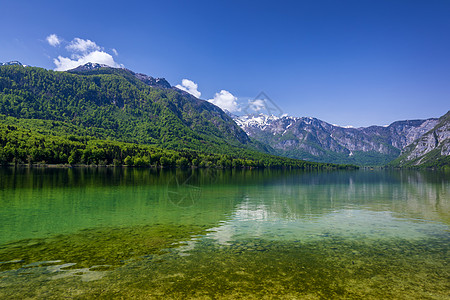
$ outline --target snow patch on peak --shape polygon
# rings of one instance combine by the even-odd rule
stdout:
[[[87,71],[96,70],[102,68],[117,68],[104,64],[89,62],[87,63],[79,66],[73,69],[67,71]]]
[[[242,128],[243,127],[257,127],[263,129],[274,121],[275,121],[281,118],[274,115],[257,114],[259,115],[247,115],[239,116],[234,119],[237,124]]]
[[[8,66],[17,65],[26,67],[25,66],[27,65],[24,65],[18,61],[8,61],[10,62],[1,63],[0,61],[0,66]]]
[[[332,124],[332,126],[343,128],[355,128],[355,127],[351,125],[347,125],[343,126],[335,124]]]

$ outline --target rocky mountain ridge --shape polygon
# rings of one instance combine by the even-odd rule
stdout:
[[[17,65],[24,66],[21,62],[17,61],[8,61],[10,62],[6,62],[4,63],[0,62],[0,66],[6,66]]]
[[[390,165],[403,167],[406,166],[416,166],[420,165],[427,166],[442,166],[450,163],[450,111],[439,119],[437,124],[431,129],[402,150],[401,156]]]
[[[164,88],[168,89],[172,87],[168,81],[164,78],[155,78],[151,76],[144,74],[140,73],[136,73],[128,69],[124,68],[114,68],[104,64],[94,63],[89,62],[76,68],[66,71],[70,73],[91,75],[94,74],[110,74],[108,73],[120,74],[124,76],[131,76],[136,78],[147,85],[157,87]]]
[[[271,116],[261,114],[255,115],[234,116],[234,120],[249,136],[273,148],[275,154],[295,158],[324,162],[323,161],[338,163],[353,163],[361,165],[383,165],[398,157],[402,150],[437,125],[439,119],[415,120],[398,121],[386,126],[373,126],[362,128],[350,128],[333,125],[313,117]]]
[[[102,68],[111,68],[109,65],[96,63],[89,62],[87,63],[79,66],[73,69],[72,69],[68,71],[76,72],[87,71],[96,70]]]

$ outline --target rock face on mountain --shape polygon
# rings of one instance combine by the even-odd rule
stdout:
[[[391,165],[404,167],[405,166],[419,166],[417,165],[439,167],[450,163],[450,111],[439,119],[438,123],[430,130],[417,139],[403,150],[399,158],[394,161]]]
[[[156,86],[166,88],[171,88],[171,86],[168,81],[167,82],[165,78],[156,78],[140,73],[134,73],[134,76],[144,83],[151,86]]]
[[[307,117],[296,118],[287,116],[278,117],[259,114],[261,115],[247,115],[233,118],[237,124],[251,137],[272,147],[274,154],[314,161],[340,163],[351,163],[361,165],[384,165],[398,157],[402,149],[437,125],[438,119],[400,121],[395,122],[388,126],[372,126],[365,128],[346,128],[330,124],[315,118]]]
[[[391,145],[398,149],[402,149],[420,137],[435,126],[439,120],[436,118],[430,118],[432,119],[420,120],[413,120],[397,121],[393,123],[386,127],[382,126],[372,126],[365,128],[359,128],[363,133],[369,136],[373,136],[373,135],[381,137],[387,141]]]

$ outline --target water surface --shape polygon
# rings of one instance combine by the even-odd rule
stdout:
[[[176,170],[168,171],[141,169],[111,168],[35,169],[0,169],[0,298],[16,299],[33,298],[165,298],[289,298],[296,299],[355,298],[448,299],[450,295],[449,275],[450,217],[450,178],[449,173],[405,171],[356,171],[314,172],[268,170]]]

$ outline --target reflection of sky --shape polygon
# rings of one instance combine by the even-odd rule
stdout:
[[[426,238],[449,230],[449,226],[442,223],[429,221],[396,217],[391,211],[373,211],[361,208],[344,208],[322,214],[310,215],[294,218],[287,218],[278,212],[271,210],[270,206],[259,203],[253,203],[247,198],[237,206],[230,219],[222,222],[219,226],[210,229],[206,237],[222,245],[226,245],[233,241],[248,238],[259,238],[283,241],[307,241],[331,238],[358,239],[373,239],[377,240],[388,239],[404,239],[413,240]]]

